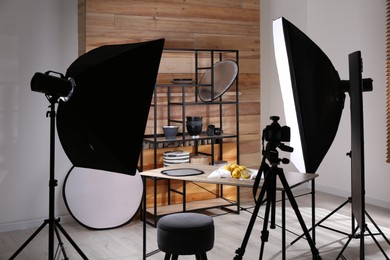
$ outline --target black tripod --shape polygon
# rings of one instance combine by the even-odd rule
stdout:
[[[349,74],[350,78],[348,84],[350,85],[345,89],[349,92],[350,100],[351,130],[351,151],[347,153],[351,160],[351,187],[352,197],[350,197],[338,207],[327,215],[312,227],[319,226],[335,232],[343,234],[347,236],[348,240],[337,258],[338,259],[341,257],[345,259],[342,254],[352,239],[353,238],[360,239],[360,259],[364,259],[364,240],[365,236],[370,235],[377,246],[385,257],[385,259],[389,259],[385,252],[374,236],[375,235],[381,235],[389,246],[390,242],[365,209],[365,178],[364,171],[365,167],[364,152],[364,134],[363,111],[363,101],[362,92],[368,91],[372,91],[372,79],[362,79],[363,64],[360,50],[349,54]],[[343,207],[349,203],[352,205],[351,220],[351,234],[322,225],[322,223]],[[366,223],[365,217],[367,217],[378,231],[378,233],[372,233]],[[292,244],[303,236],[301,235],[290,244]],[[366,230],[369,234],[364,234]]]
[[[47,97],[50,103],[50,111],[47,112],[46,116],[50,118],[50,169],[49,192],[49,218],[43,221],[43,223],[9,259],[14,259],[34,238],[47,224],[49,225],[48,252],[48,260],[54,260],[56,255],[54,252],[54,236],[56,234],[59,245],[57,248],[57,253],[59,248],[64,256],[64,259],[68,259],[58,230],[59,229],[64,235],[83,259],[88,259],[85,255],[64,229],[59,223],[60,219],[55,217],[55,188],[57,185],[57,181],[55,178],[54,169],[55,149],[55,104],[57,103],[58,97],[48,96]]]
[[[345,201],[335,209],[329,213],[323,218],[314,225],[314,227],[320,227],[345,235],[349,238],[347,245],[351,239],[354,238],[360,238],[361,234],[357,233],[357,227],[355,222],[355,218],[353,217],[353,213],[351,213],[351,233],[344,232],[340,230],[321,224],[333,215],[338,211],[349,203],[350,205],[352,202],[352,197],[348,197],[346,201]],[[373,218],[369,215],[367,211],[365,209],[364,213],[371,222],[378,232],[376,233],[371,233],[366,225],[365,229],[370,233],[367,235],[370,235],[376,243],[381,251],[382,252],[386,255],[383,250],[379,245],[376,240],[373,236],[376,235],[381,235],[388,244],[390,245],[390,241],[389,240],[381,230],[378,225],[374,222]],[[294,240],[290,243],[291,245],[303,237],[303,234],[299,236]],[[309,232],[310,231],[314,228],[309,228]]]
[[[259,259],[262,259],[263,255],[265,242],[268,242],[269,231],[267,230],[270,212],[272,209],[271,222],[271,229],[275,229],[275,209],[276,187],[277,176],[278,176],[288,197],[290,203],[296,215],[312,251],[313,259],[321,259],[318,251],[311,237],[299,210],[293,194],[284,175],[283,169],[278,167],[281,162],[288,163],[288,159],[282,159],[278,158],[278,152],[275,148],[279,148],[283,150],[292,152],[292,148],[284,145],[277,140],[273,140],[268,142],[266,149],[263,152],[263,158],[255,184],[259,180],[262,173],[264,172],[264,182],[259,195],[243,241],[241,247],[236,250],[235,260],[241,260],[245,252],[245,249],[247,244],[256,219],[265,194],[267,192],[265,213],[263,221],[263,229],[261,233],[261,245]],[[274,124],[279,118],[277,117],[270,117],[274,120]],[[266,163],[266,159],[270,162],[271,166]],[[283,260],[285,256],[283,252]]]

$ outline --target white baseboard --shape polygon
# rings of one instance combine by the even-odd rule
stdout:
[[[316,184],[316,191],[318,191],[323,192],[342,197],[345,197],[346,199],[349,197],[351,197],[351,194],[344,190],[339,190],[332,187],[320,185]],[[386,201],[376,199],[366,195],[365,197],[365,201],[367,205],[368,204],[384,208],[389,209],[390,209],[390,203]]]
[[[37,228],[43,224],[44,223],[44,219],[37,219],[33,220],[28,220],[24,221],[12,222],[0,224],[0,232],[4,232],[11,231],[26,229],[31,228]],[[73,222],[75,221],[71,215],[64,215],[66,216],[59,216],[61,223],[68,223]]]

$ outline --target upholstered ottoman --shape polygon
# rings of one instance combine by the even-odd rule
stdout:
[[[178,259],[178,255],[195,255],[197,260],[207,260],[206,252],[213,248],[215,235],[214,228],[214,222],[211,217],[200,213],[185,212],[181,213],[177,213],[164,216],[160,218],[157,224],[157,238],[158,248],[165,253],[165,260],[172,259]]]

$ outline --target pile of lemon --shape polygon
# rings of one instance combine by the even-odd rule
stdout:
[[[249,179],[251,176],[251,174],[249,170],[243,165],[239,165],[235,163],[233,163],[223,166],[223,169],[230,171],[232,178],[238,179],[242,178],[245,179]]]

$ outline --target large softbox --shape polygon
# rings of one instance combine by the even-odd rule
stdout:
[[[291,160],[300,172],[315,173],[329,149],[336,135],[344,106],[346,89],[344,83],[328,57],[315,43],[293,24],[281,16],[273,22],[273,31],[275,55],[287,124],[291,127],[291,140],[290,145],[295,149],[291,156]]]
[[[57,116],[57,128],[60,141],[66,154],[74,166],[134,175],[136,171],[151,101],[153,94],[164,43],[164,39],[159,39],[146,42],[128,44],[108,45],[99,47],[90,51],[76,59],[67,70],[65,77],[74,79],[75,83],[74,92],[67,102],[59,101]]]

